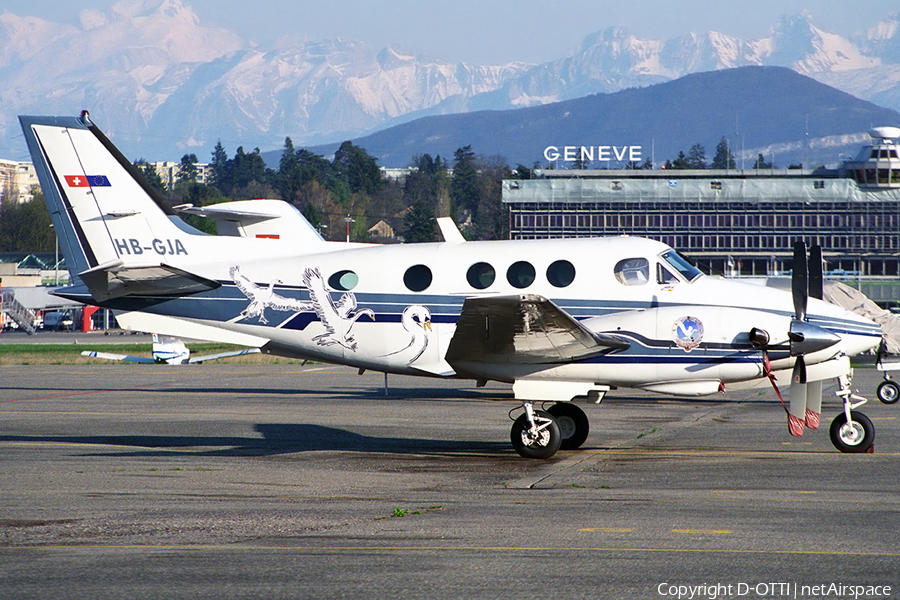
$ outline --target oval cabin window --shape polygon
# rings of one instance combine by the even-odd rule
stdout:
[[[566,287],[574,281],[575,275],[575,268],[568,260],[557,260],[548,267],[546,274],[549,283],[555,287],[559,288]]]
[[[472,265],[468,270],[466,276],[469,285],[474,288],[479,290],[488,288],[494,283],[496,275],[494,268],[489,264],[485,262],[479,262]]]
[[[535,269],[531,264],[525,261],[518,261],[510,266],[507,271],[507,280],[514,288],[522,289],[531,285],[535,279]]]
[[[358,276],[355,272],[348,270],[342,270],[331,275],[328,280],[328,283],[331,288],[338,291],[348,291],[354,289],[358,284],[359,280]]]
[[[409,290],[416,292],[420,292],[428,288],[432,284],[433,276],[430,268],[421,264],[410,267],[405,273],[403,279],[404,283]]]

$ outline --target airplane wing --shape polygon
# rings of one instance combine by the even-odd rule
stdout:
[[[133,356],[94,351],[84,351],[80,354],[86,357],[127,362],[146,364],[153,364],[165,362],[146,357]],[[233,351],[195,357],[191,357],[187,363],[198,363],[232,357],[257,353],[261,353],[259,348],[253,348],[239,351]]]
[[[84,351],[80,354],[86,357],[137,363],[146,364],[154,364],[159,362],[151,358],[116,354],[94,351]]]
[[[253,348],[244,350],[226,352],[195,357],[191,357],[188,362],[192,364],[195,363],[201,363],[205,361],[217,360],[220,359],[257,353],[261,353],[259,348]]]
[[[472,298],[466,299],[446,356],[447,362],[453,365],[455,361],[524,364],[568,363],[628,348],[630,342],[617,336],[590,331],[550,300],[538,295],[521,295]]]

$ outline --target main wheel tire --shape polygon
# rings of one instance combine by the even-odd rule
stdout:
[[[862,413],[851,411],[852,422],[848,424],[845,413],[839,413],[832,422],[830,428],[830,437],[833,444],[840,451],[846,453],[865,453],[874,444],[875,432],[874,427],[870,419]]]
[[[560,449],[570,450],[580,448],[587,438],[589,433],[589,420],[583,410],[578,406],[569,402],[562,402],[552,405],[547,412],[554,416],[560,429],[561,441]]]
[[[518,417],[514,422],[511,429],[511,441],[514,448],[519,455],[525,458],[547,459],[553,456],[560,447],[561,441],[560,430],[555,418],[549,413],[541,410],[534,410],[534,416],[535,420],[540,429],[537,438],[532,440],[529,435],[529,427],[525,413]]]
[[[876,390],[876,395],[881,402],[885,404],[896,404],[900,398],[900,387],[894,380],[886,380],[879,384]]]

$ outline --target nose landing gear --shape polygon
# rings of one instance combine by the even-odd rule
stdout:
[[[875,434],[874,427],[870,419],[862,413],[852,410],[866,403],[865,398],[852,394],[849,377],[845,375],[839,377],[840,389],[835,393],[843,400],[843,412],[836,416],[830,427],[830,437],[833,444],[840,452],[851,453],[867,453],[873,451]]]

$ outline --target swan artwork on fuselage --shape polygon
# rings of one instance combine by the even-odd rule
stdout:
[[[267,324],[268,320],[265,316],[265,309],[270,308],[277,311],[306,312],[316,310],[313,302],[306,302],[282,296],[274,291],[274,286],[282,281],[278,279],[273,280],[265,287],[258,285],[241,273],[239,266],[232,266],[229,270],[229,274],[237,287],[250,301],[247,307],[242,311],[236,320],[247,319],[257,317],[260,323]]]
[[[327,290],[319,269],[315,267],[305,269],[302,276],[302,282],[307,289],[315,311],[326,331],[311,338],[320,346],[339,345],[354,352],[357,350],[357,342],[350,331],[357,320],[363,316],[367,316],[375,321],[375,312],[369,308],[364,308],[357,310],[357,298],[352,292],[345,292],[335,303]]]
[[[267,324],[265,309],[270,308],[276,311],[287,311],[295,314],[303,312],[314,312],[326,330],[312,338],[318,346],[327,346],[338,345],[355,352],[357,348],[357,342],[351,332],[352,327],[359,318],[366,316],[375,321],[375,312],[369,308],[357,309],[358,304],[355,294],[349,291],[342,294],[336,303],[331,297],[318,267],[306,268],[302,275],[303,286],[307,288],[310,300],[304,301],[280,295],[275,292],[275,285],[283,282],[279,279],[272,280],[267,286],[260,286],[241,273],[238,266],[234,266],[229,269],[229,273],[239,290],[250,300],[250,304],[242,311],[236,320],[257,317],[260,323]],[[414,333],[407,321],[415,322],[412,316],[406,316],[409,309],[416,308],[420,310],[414,312],[419,324],[431,315],[427,308],[419,307],[408,307],[403,316],[403,323],[407,330]],[[424,350],[428,340],[417,344],[418,353],[407,362],[413,362]],[[412,347],[417,340],[415,333],[409,347]]]
[[[410,335],[409,343],[401,349],[381,356],[387,359],[393,364],[411,365],[424,353],[428,345],[428,334],[432,331],[431,322],[431,312],[427,307],[420,305],[410,305],[405,308],[401,316],[401,323],[403,327]]]

